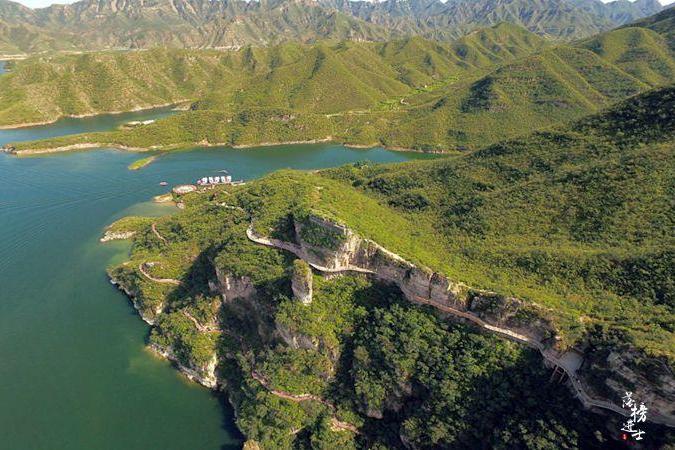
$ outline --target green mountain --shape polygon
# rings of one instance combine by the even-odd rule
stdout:
[[[651,29],[635,27],[617,29],[576,44],[552,46],[536,35],[514,25],[503,24],[475,32],[449,44],[428,41],[418,37],[384,43],[321,43],[308,46],[293,44],[226,52],[174,50],[127,53],[102,53],[54,58],[33,58],[17,64],[13,72],[0,79],[2,106],[0,122],[6,124],[51,120],[64,115],[127,109],[188,99],[193,102],[191,110],[143,128],[60,138],[47,141],[12,145],[18,151],[101,144],[125,147],[163,149],[194,145],[249,145],[287,141],[331,140],[348,144],[437,151],[471,150],[544,127],[571,121],[652,87],[670,84],[675,80],[675,60],[665,38]],[[84,79],[94,73],[96,79],[116,80],[116,89],[101,83],[99,92],[90,90],[93,80]],[[65,96],[52,95],[58,85]]]
[[[669,48],[667,35],[663,36],[647,28],[634,26],[620,29],[590,39],[581,43],[582,47],[590,50],[617,66],[626,73],[653,86],[666,84],[672,82],[675,69],[671,56],[673,48]]]
[[[675,88],[668,87],[638,95],[609,109],[563,127],[507,141],[462,156],[392,165],[357,164],[318,172],[283,171],[240,186],[223,187],[176,197],[184,206],[183,211],[155,222],[128,220],[113,225],[112,231],[136,231],[130,262],[109,269],[112,279],[131,295],[142,317],[152,322],[151,347],[171,356],[177,364],[207,385],[222,384],[237,412],[237,423],[253,448],[297,448],[305,444],[359,448],[466,448],[478,441],[495,448],[618,447],[605,425],[608,417],[589,414],[541,366],[539,353],[467,326],[455,325],[436,309],[445,305],[492,324],[541,340],[544,354],[574,347],[586,361],[574,375],[577,385],[593,398],[616,404],[627,389],[650,401],[650,413],[672,418],[675,307],[671,271],[673,263],[673,160]],[[673,438],[665,429],[649,428],[656,447]],[[332,266],[352,268],[339,276],[321,277]],[[279,239],[293,253],[268,246]],[[174,279],[176,284],[158,283],[152,279]],[[372,271],[370,277],[356,272],[356,267]],[[314,276],[307,261],[317,268]]]
[[[675,52],[675,7],[671,7],[657,14],[635,22],[635,23],[627,26],[632,26],[650,29],[658,33],[664,37],[668,43],[670,50]]]
[[[151,51],[90,53],[79,55],[36,57],[16,63],[10,73],[0,79],[0,123],[6,125],[53,120],[61,116],[123,110],[187,100],[196,101],[194,109],[228,111],[250,108],[289,108],[304,113],[334,113],[372,108],[394,99],[484,71],[496,64],[513,60],[544,46],[542,39],[516,27],[505,25],[469,36],[451,44],[442,44],[415,38],[385,44],[345,42],[336,44],[322,43],[309,46],[294,44],[260,48],[248,47],[237,51],[187,50],[156,49]]]
[[[240,0],[130,0],[83,0],[70,5],[53,5],[47,8],[33,10],[7,0],[0,0],[0,53],[34,52],[48,50],[73,50],[132,49],[162,46],[193,48],[235,48],[250,44],[263,46],[292,41],[308,43],[326,39],[379,41],[417,35],[436,40],[449,41],[479,28],[490,26],[506,21],[526,28],[541,35],[563,38],[578,38],[591,35],[660,11],[661,7],[656,0],[644,0],[634,3],[623,0],[607,4],[594,0],[456,0],[444,3],[439,0],[389,0],[382,2],[327,0],[270,0],[251,2]]]

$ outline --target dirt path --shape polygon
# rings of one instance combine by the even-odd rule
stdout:
[[[186,317],[193,322],[198,331],[204,333],[219,333],[221,332],[218,328],[213,326],[203,325],[187,311],[185,309],[181,309],[181,313]]]
[[[151,226],[151,228],[153,232],[159,240],[160,239],[164,244],[168,244],[168,242],[158,231],[156,227],[156,223],[153,222]]]
[[[252,371],[251,376],[263,386],[267,391],[276,396],[293,402],[314,401],[321,403],[329,408],[335,413],[336,407],[330,402],[318,396],[311,394],[293,394],[271,388],[268,381],[261,375],[254,371]],[[334,416],[331,419],[331,424],[334,430],[342,430],[360,434],[360,432],[357,427],[349,423],[341,421]]]
[[[147,278],[155,282],[164,284],[181,285],[181,281],[179,280],[168,278],[156,278],[149,274],[145,269],[145,265],[151,263],[141,263],[138,267],[139,271]]]

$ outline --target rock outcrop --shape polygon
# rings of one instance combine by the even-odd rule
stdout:
[[[103,237],[101,237],[99,241],[103,243],[106,242],[116,240],[124,240],[132,238],[136,233],[135,231],[124,231],[120,232],[106,231]]]
[[[550,311],[534,303],[484,290],[473,289],[462,283],[452,281],[444,275],[423,267],[419,267],[370,240],[362,238],[345,226],[317,216],[294,220],[294,242],[286,242],[257,235],[252,226],[247,232],[248,237],[255,242],[290,251],[318,270],[328,274],[351,272],[367,273],[383,281],[397,285],[409,301],[431,305],[440,311],[469,320],[482,328],[539,350],[548,365],[560,367],[569,376],[571,388],[586,407],[610,410],[623,415],[628,413],[617,405],[618,398],[601,399],[588,394],[594,391],[584,382],[583,371],[588,370],[588,365],[582,365],[581,374],[576,373],[581,363],[570,363],[573,352],[566,351],[550,316]],[[611,389],[618,392],[633,391],[650,403],[653,421],[675,426],[675,412],[672,407],[672,400],[675,396],[675,379],[671,371],[662,371],[659,380],[647,380],[615,358],[613,370],[629,374],[616,378]]]
[[[321,346],[319,342],[304,334],[292,330],[284,324],[276,323],[276,331],[278,336],[290,347],[294,349],[308,349],[317,350]]]
[[[192,364],[184,364],[175,354],[172,348],[163,347],[156,344],[150,344],[149,348],[161,356],[173,362],[186,377],[193,381],[197,382],[206,387],[214,390],[218,384],[218,380],[216,375],[217,359],[215,353],[212,357],[205,365],[199,366]]]
[[[123,292],[129,299],[143,321],[153,326],[156,318],[163,310],[164,305],[162,304],[157,305],[153,308],[144,304],[139,297],[139,290],[135,282],[131,281],[128,277],[123,277],[123,273],[116,270],[108,271],[108,273],[111,283]]]
[[[218,282],[217,288],[221,294],[224,304],[239,298],[251,299],[256,293],[256,288],[250,279],[244,276],[238,277],[228,273],[224,272],[216,266],[216,274]]]
[[[672,369],[665,360],[647,356],[636,349],[625,346],[625,348],[601,351],[587,356],[585,365],[599,372],[603,376],[598,376],[591,372],[582,371],[581,375],[585,383],[596,396],[603,394],[616,398],[622,398],[628,390],[633,393],[633,398],[649,407],[648,417],[658,423],[672,423],[668,421],[675,415],[675,379]]]
[[[295,299],[306,305],[310,304],[312,301],[313,290],[312,289],[312,272],[310,267],[306,262],[301,259],[294,260],[291,282],[292,291]]]
[[[501,296],[493,292],[471,289],[464,284],[452,281],[444,275],[423,267],[419,267],[372,241],[362,238],[346,227],[316,216],[309,216],[307,219],[295,222],[295,243],[298,256],[314,266],[324,268],[332,272],[349,271],[359,271],[374,274],[378,279],[397,285],[409,300],[420,303],[429,303],[448,307],[458,311],[470,313],[495,326],[506,325],[515,332],[534,342],[545,342],[549,345],[555,345],[557,332],[545,309],[537,305],[513,298]]]

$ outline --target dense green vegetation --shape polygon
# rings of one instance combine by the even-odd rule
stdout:
[[[169,103],[185,99],[198,100],[197,109],[213,111],[236,111],[257,107],[293,109],[305,113],[331,113],[371,108],[384,101],[406,95],[418,88],[469,76],[498,63],[513,60],[541,47],[544,40],[519,28],[505,24],[464,38],[451,44],[436,43],[417,38],[387,43],[321,43],[310,46],[293,43],[267,48],[248,47],[231,51],[157,49],[143,52],[102,52],[79,55],[36,57],[18,63],[13,71],[0,79],[4,112],[0,116],[0,123],[7,124],[53,120],[59,116],[131,109],[135,107]]]
[[[110,225],[106,228],[106,232],[114,233],[137,232],[146,228],[153,222],[153,219],[148,217],[132,216],[128,216],[120,219],[116,221]]]
[[[490,448],[617,448],[601,419],[585,413],[562,385],[547,382],[549,375],[534,352],[441,318],[433,310],[409,304],[397,289],[363,277],[313,278],[313,301],[307,306],[294,298],[289,285],[297,260],[290,254],[249,242],[244,232],[252,221],[258,233],[290,240],[294,220],[306,224],[310,213],[339,222],[413,262],[448,275],[451,279],[544,305],[566,343],[586,349],[590,363],[579,374],[597,395],[616,400],[611,381],[623,381],[607,362],[613,351],[631,355],[631,367],[646,380],[656,380],[661,371],[673,371],[675,319],[673,296],[673,159],[675,87],[653,90],[564,127],[493,145],[475,152],[442,159],[390,165],[357,164],[311,173],[281,171],[242,186],[231,186],[183,195],[184,211],[154,222],[162,241],[147,223],[138,225],[130,261],[110,270],[113,277],[130,291],[144,316],[155,321],[150,342],[171,350],[183,365],[203,371],[215,354],[219,361],[218,372],[238,413],[236,422],[249,439],[266,448],[399,448],[407,441],[421,448],[467,448],[480,441]],[[339,238],[325,231],[305,238],[323,247],[333,247]],[[650,429],[655,447],[673,437],[662,429]],[[222,287],[240,292],[242,297],[217,298]],[[181,284],[162,284],[149,279],[141,267],[154,278],[179,280]]]
[[[590,117],[568,127],[496,145],[462,157],[387,166],[356,165],[322,172],[320,176],[291,172],[279,172],[236,191],[236,204],[254,216],[256,229],[265,235],[272,229],[285,239],[289,213],[303,219],[309,210],[338,221],[417,264],[431,268],[466,284],[528,299],[548,307],[567,344],[579,342],[594,325],[624,330],[631,342],[653,356],[673,357],[672,279],[668,270],[672,260],[672,146],[674,88],[667,88],[639,96],[597,116]],[[333,243],[332,237],[318,236],[319,241]]]
[[[170,349],[182,364],[192,367],[207,363],[215,353],[220,359],[220,375],[228,380],[227,390],[237,410],[237,423],[247,437],[265,448],[326,448],[347,447],[402,448],[399,433],[426,449],[441,445],[455,449],[487,440],[506,449],[514,445],[535,448],[561,442],[569,448],[599,445],[610,437],[603,431],[602,421],[582,413],[564,387],[546,382],[548,376],[534,354],[495,337],[483,336],[435,317],[431,312],[408,304],[395,289],[375,284],[361,277],[344,277],[328,281],[315,276],[315,296],[308,307],[289,298],[289,271],[292,261],[275,250],[257,246],[241,238],[240,216],[215,204],[232,199],[232,194],[218,192],[186,198],[187,211],[158,222],[158,227],[169,240],[169,245],[160,243],[149,230],[135,239],[132,261],[148,258],[164,261],[164,270],[177,258],[186,241],[196,242],[203,251],[182,273],[189,287],[175,287],[160,294],[147,283],[140,287],[141,296],[153,296],[169,304],[158,317],[149,342]],[[226,272],[251,278],[260,291],[254,302],[232,301],[223,305],[219,313],[207,298],[208,288],[200,280],[214,275],[211,263],[201,264],[205,259]],[[295,402],[276,397],[251,377],[252,370],[266,378],[271,388],[294,394],[313,394],[336,405],[336,411],[317,401]],[[281,326],[318,344],[315,348],[291,348],[279,344],[271,331],[273,326]],[[200,333],[186,312],[203,324],[213,323],[217,315],[223,333]],[[361,428],[361,435],[337,429],[331,424],[334,417]],[[193,215],[208,211],[203,220],[193,221]],[[484,403],[488,392],[492,401],[489,407]]]
[[[152,163],[157,157],[156,154],[155,156],[151,156],[139,159],[131,163],[128,167],[129,170],[139,170],[148,165]]]
[[[0,111],[0,124],[52,119],[62,115],[174,102],[180,99],[194,100],[191,110],[140,128],[80,135],[9,145],[18,151],[62,147],[74,144],[115,145],[123,147],[165,149],[198,145],[247,145],[296,141],[327,140],[360,145],[375,145],[431,151],[471,150],[549,126],[573,120],[655,86],[667,85],[675,80],[675,61],[666,36],[647,28],[622,28],[570,46],[547,46],[541,38],[513,25],[501,24],[446,44],[415,38],[385,43],[326,42],[308,46],[289,44],[268,48],[247,48],[228,52],[172,50],[129,53],[103,53],[64,57],[51,61],[41,57],[21,62],[11,74],[0,78],[0,96],[5,109]],[[117,84],[93,91],[79,73],[102,73]],[[61,97],[51,94],[59,84],[67,94]]]

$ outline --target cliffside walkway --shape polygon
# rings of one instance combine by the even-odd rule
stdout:
[[[575,394],[585,407],[589,408],[594,407],[612,411],[625,417],[630,416],[630,412],[613,403],[591,397],[586,391],[576,373],[581,364],[580,359],[572,356],[567,352],[561,354],[552,349],[546,347],[540,342],[531,338],[508,329],[489,324],[473,314],[421,297],[404,293],[409,299],[414,302],[431,306],[439,310],[468,320],[482,328],[511,340],[528,346],[537,349],[545,360],[555,367],[559,367],[567,375]],[[281,249],[288,251],[305,260],[312,267],[320,272],[333,273],[355,272],[360,273],[376,274],[374,271],[354,266],[349,266],[338,268],[327,268],[307,261],[307,254],[299,245],[271,238],[267,238],[256,234],[251,225],[247,230],[247,237],[252,241],[264,245]],[[666,425],[670,427],[675,427],[675,423],[666,417],[653,413],[649,416],[649,421]],[[394,253],[386,251],[391,255],[400,260],[405,260]]]
[[[149,263],[141,263],[138,267],[139,271],[147,278],[152,281],[163,284],[181,285],[182,284],[180,280],[173,279],[169,278],[156,278],[151,275],[145,270],[145,265]]]
[[[352,265],[340,268],[330,268],[310,262],[306,254],[301,247],[295,244],[272,238],[267,238],[259,235],[254,231],[252,227],[248,227],[246,231],[248,239],[259,244],[288,251],[294,254],[308,263],[312,267],[320,272],[338,274],[348,272],[352,272],[370,274],[375,274],[375,272],[371,270]]]
[[[555,367],[559,367],[566,373],[574,388],[575,393],[582,403],[587,407],[596,407],[606,409],[627,417],[630,415],[628,411],[610,402],[596,399],[591,397],[585,390],[576,374],[581,362],[572,357],[567,353],[560,354],[554,350],[546,347],[540,342],[523,335],[514,332],[510,330],[488,324],[473,314],[444,305],[419,297],[415,297],[412,301],[432,306],[441,311],[449,313],[466,319],[483,328],[512,340],[529,346],[538,350],[544,358]]]
[[[164,244],[168,244],[168,243],[167,239],[162,236],[158,231],[156,227],[156,223],[154,221],[151,226],[152,231],[158,239],[162,241]]]
[[[221,333],[221,331],[218,327],[206,325],[202,325],[198,320],[187,311],[184,309],[180,309],[181,313],[193,323],[199,332],[206,333]]]
[[[318,402],[328,407],[335,413],[336,407],[331,402],[313,394],[293,394],[283,391],[274,389],[270,386],[268,381],[261,375],[254,371],[251,372],[251,377],[260,383],[267,391],[276,396],[293,402],[312,401]],[[331,418],[332,426],[336,429],[348,431],[358,434],[361,432],[353,425],[349,423],[341,421],[334,416]]]

